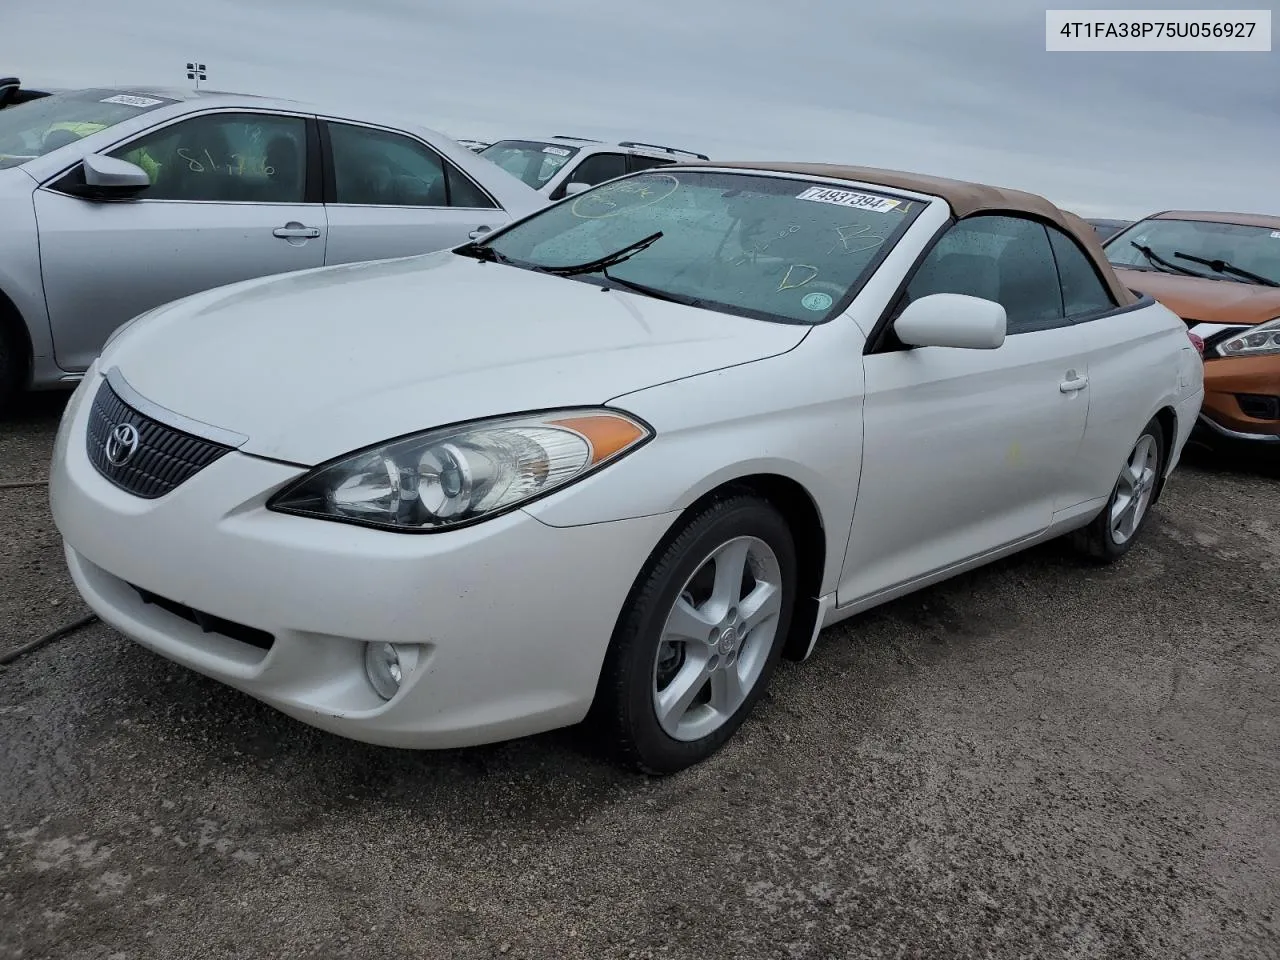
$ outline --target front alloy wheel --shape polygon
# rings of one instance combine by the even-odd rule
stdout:
[[[628,765],[653,774],[670,774],[708,758],[738,729],[764,691],[789,630],[796,588],[796,559],[793,539],[786,521],[771,504],[750,494],[735,494],[714,502],[691,519],[670,542],[659,547],[636,581],[610,644],[588,725],[608,737],[611,747]]]
[[[653,700],[658,723],[675,741],[696,741],[713,733],[738,712],[762,674],[775,643],[782,603],[781,569],[777,556],[765,541],[755,537],[740,537],[724,544],[707,557],[685,584],[668,615],[654,661]]]

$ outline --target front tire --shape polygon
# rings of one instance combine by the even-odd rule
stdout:
[[[734,495],[715,502],[692,518],[673,540],[655,554],[637,579],[612,639],[589,722],[606,739],[608,747],[624,764],[650,774],[670,774],[693,765],[714,754],[739,728],[764,691],[779,658],[789,628],[796,593],[797,569],[794,541],[784,517],[766,501],[751,495]]]
[[[1148,521],[1152,502],[1162,473],[1167,455],[1163,431],[1157,419],[1152,419],[1144,428],[1128,456],[1105,507],[1090,524],[1072,535],[1072,545],[1086,558],[1102,564],[1113,563],[1130,550]]]

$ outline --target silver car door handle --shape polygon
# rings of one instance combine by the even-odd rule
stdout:
[[[1077,392],[1085,388],[1088,384],[1088,378],[1085,376],[1076,376],[1060,382],[1060,391],[1065,394]]]
[[[274,228],[273,235],[278,238],[289,239],[307,239],[318,238],[322,232],[317,228],[311,227],[306,227],[299,225],[289,225],[289,226]]]
[[[491,228],[487,226],[482,225],[471,231],[468,236],[470,240],[477,240],[485,234],[491,232]]]

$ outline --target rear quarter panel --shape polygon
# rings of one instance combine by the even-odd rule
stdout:
[[[1093,497],[1108,497],[1120,469],[1145,424],[1163,408],[1169,408],[1182,419],[1186,400],[1202,391],[1203,371],[1201,359],[1188,338],[1185,324],[1174,312],[1152,300],[1139,307],[1079,324],[1086,337],[1089,386],[1089,404],[1085,438],[1080,455],[1085,458],[1088,476],[1096,478]],[[1179,422],[1175,434],[1175,449],[1166,452],[1166,464],[1173,462],[1177,444],[1189,425]]]

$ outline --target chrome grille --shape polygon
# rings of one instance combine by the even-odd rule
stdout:
[[[155,499],[163,496],[233,449],[160,423],[127,405],[104,380],[92,403],[86,438],[87,454],[98,472],[119,488],[140,498]],[[107,447],[112,431],[124,424],[131,424],[137,430],[137,444],[131,455],[120,464],[112,463],[107,454]]]

